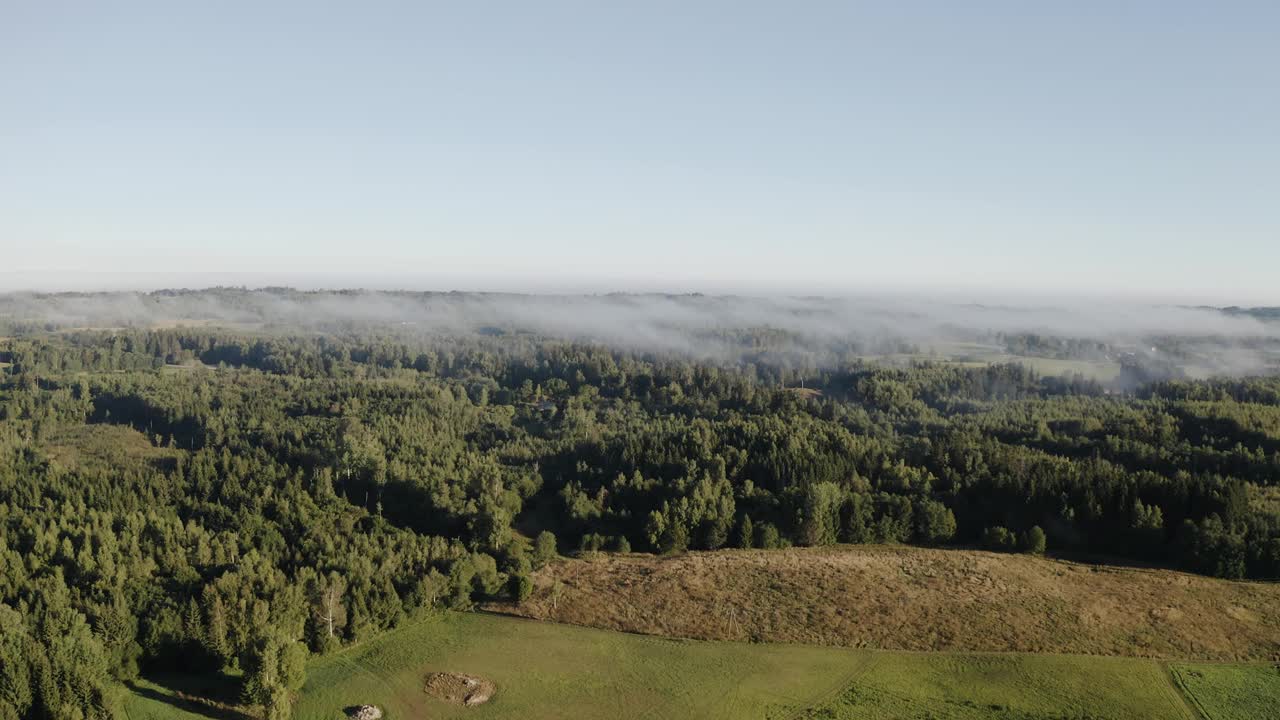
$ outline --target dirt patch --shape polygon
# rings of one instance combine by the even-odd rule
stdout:
[[[1232,605],[1226,609],[1226,614],[1234,620],[1251,624],[1255,624],[1259,622],[1259,615],[1257,611],[1249,608],[1236,605]]]
[[[828,548],[700,552],[664,557],[634,554],[557,561],[535,573],[533,596],[520,605],[493,603],[488,608],[510,614],[636,633],[719,640],[792,642],[901,650],[992,651],[1086,654],[1234,661],[1280,659],[1280,584],[1226,581],[1167,570],[1114,567],[977,551],[881,546],[840,546]]]
[[[425,681],[425,689],[428,694],[447,703],[466,706],[475,706],[488,702],[496,691],[496,687],[493,682],[477,676],[448,672],[436,672],[428,675]]]

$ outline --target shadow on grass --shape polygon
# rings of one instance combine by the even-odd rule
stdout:
[[[257,716],[238,704],[240,683],[238,679],[222,675],[205,675],[191,676],[167,675],[146,675],[147,684],[129,683],[130,689],[136,694],[186,712],[217,720],[258,720]]]

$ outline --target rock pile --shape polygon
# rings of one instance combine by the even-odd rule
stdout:
[[[360,705],[349,710],[348,714],[351,720],[379,720],[383,715],[381,709],[376,706],[370,705]]]
[[[467,706],[475,706],[489,701],[497,689],[493,682],[480,677],[448,672],[436,672],[427,676],[425,690],[431,695],[446,702]]]

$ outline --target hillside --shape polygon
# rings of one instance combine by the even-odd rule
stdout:
[[[1280,585],[1224,581],[1171,571],[1097,566],[1021,555],[884,546],[841,546],[829,548],[691,553],[676,556],[608,555],[555,562],[537,573],[533,596],[521,605],[494,604],[491,609],[534,618],[632,632],[703,639],[790,642],[906,650],[1003,651],[1221,660],[1280,659]]]

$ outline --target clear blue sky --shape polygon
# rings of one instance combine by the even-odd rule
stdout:
[[[1280,304],[1280,2],[696,2],[77,2],[0,0],[0,270],[0,284],[91,283],[126,271],[186,277],[254,272],[263,278],[412,276],[455,285],[849,292],[880,288],[1116,293]]]

